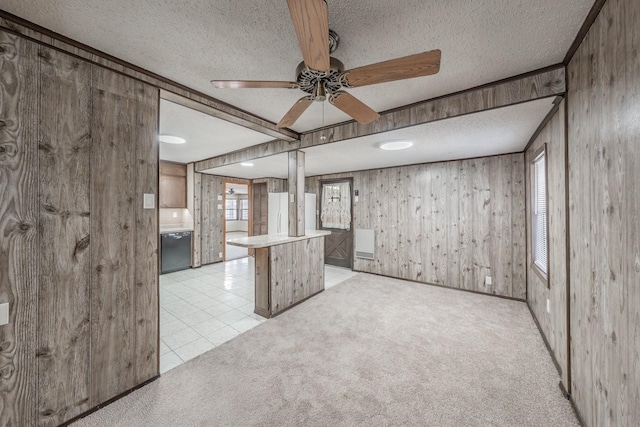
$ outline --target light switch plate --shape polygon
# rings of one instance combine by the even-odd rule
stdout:
[[[220,251],[218,257],[221,258],[223,257],[223,253],[221,252]]]
[[[3,325],[7,325],[9,322],[9,303],[3,303],[1,304],[0,305],[0,326]]]
[[[486,276],[485,280],[485,284],[487,285],[491,285],[492,283],[492,277],[490,276]]]
[[[295,203],[295,196],[294,194],[290,194],[289,196],[290,200],[290,203]]]
[[[218,210],[221,210],[222,208],[222,204],[218,204],[217,207]]]
[[[217,198],[218,201],[222,201],[223,199],[222,195],[218,195]]]
[[[151,194],[145,193],[143,197],[143,208],[146,209],[154,209],[155,207],[155,194]]]

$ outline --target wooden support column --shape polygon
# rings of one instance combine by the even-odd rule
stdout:
[[[289,192],[288,214],[289,218],[288,223],[289,236],[299,237],[305,235],[305,200],[304,189],[305,181],[304,152],[300,151],[289,152],[288,167],[288,194]]]

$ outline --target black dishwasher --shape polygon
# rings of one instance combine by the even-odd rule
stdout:
[[[191,232],[174,232],[172,233],[165,233],[161,234],[161,274],[187,269],[191,267]]]

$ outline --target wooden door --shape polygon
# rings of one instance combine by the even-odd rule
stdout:
[[[263,235],[268,233],[267,227],[268,221],[268,198],[267,183],[253,184],[252,211],[252,230],[251,235]]]
[[[325,237],[325,264],[348,268],[352,268],[353,252],[353,230],[352,207],[352,180],[342,180],[322,181],[320,191],[320,229],[331,231],[331,235]],[[341,214],[342,220],[336,222],[331,218],[326,215],[330,204],[341,202]]]

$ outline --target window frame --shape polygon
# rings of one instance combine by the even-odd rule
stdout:
[[[530,216],[531,222],[531,268],[540,279],[546,284],[547,288],[550,288],[549,272],[550,262],[549,217],[549,202],[548,159],[547,144],[545,143],[539,149],[535,151],[530,165],[531,169],[531,212]],[[545,225],[545,229],[546,271],[538,264],[537,253],[536,248],[538,231],[537,227],[538,221],[537,205],[538,193],[538,184],[536,170],[536,166],[541,159],[544,163],[544,175]]]

